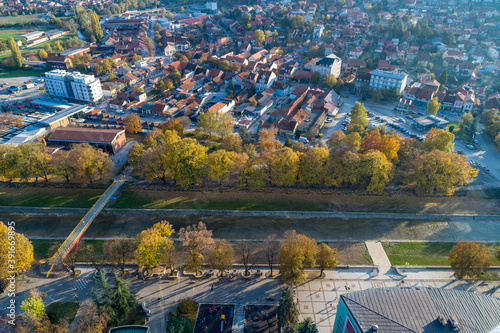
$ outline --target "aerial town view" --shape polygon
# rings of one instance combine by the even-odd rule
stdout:
[[[367,332],[402,333],[500,333],[500,0],[37,0],[0,0],[0,333],[363,333]]]

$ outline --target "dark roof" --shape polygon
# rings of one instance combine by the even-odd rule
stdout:
[[[396,287],[392,288],[377,288],[341,295],[342,299],[363,331],[371,331],[372,325],[378,325],[380,332],[417,332],[428,333],[455,332],[449,323],[444,328],[440,325],[437,319],[440,314],[448,320],[452,315],[456,317],[459,323],[461,332],[487,333],[500,326],[500,300],[491,296],[453,289],[425,288]]]
[[[336,61],[340,59],[336,57],[335,58],[331,58],[325,57],[316,63],[316,65],[323,66],[331,66]]]
[[[77,128],[71,128],[58,128],[52,133],[48,139],[50,141],[60,141],[83,142],[99,142],[110,143],[114,140],[116,136],[125,130],[105,129]]]

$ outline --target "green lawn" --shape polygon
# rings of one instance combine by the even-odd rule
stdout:
[[[21,23],[22,22],[24,23],[32,21],[37,21],[42,14],[31,14],[33,15],[28,15],[8,16],[4,16],[0,17],[0,25],[9,24]]]
[[[392,265],[404,266],[407,262],[409,265],[430,266],[449,266],[450,262],[448,258],[448,254],[454,245],[456,243],[434,242],[406,242],[402,243],[383,243],[383,246],[387,254]],[[494,258],[494,254],[499,244],[488,244],[491,250],[493,265],[499,265],[499,261]]]
[[[22,77],[35,76],[40,76],[45,71],[40,71],[27,69],[13,70],[3,68],[1,69],[0,70],[0,78]]]
[[[21,39],[21,35],[23,35],[30,32],[37,31],[44,31],[48,29],[25,29],[19,28],[21,29],[16,29],[0,30],[0,39],[2,39],[6,40],[11,37],[12,37],[16,40],[20,40]]]
[[[52,324],[57,324],[63,322],[71,323],[74,319],[78,310],[79,306],[79,302],[55,302],[50,304],[46,311],[48,317]]]
[[[68,34],[52,40],[51,40],[38,44],[35,46],[26,48],[21,50],[21,53],[24,54],[36,53],[39,51],[38,50],[42,49],[46,46],[45,45],[54,43],[56,41],[64,41],[76,36],[76,35],[72,34]],[[11,52],[5,52],[0,54],[0,59],[4,59],[11,56]]]
[[[119,198],[112,206],[112,208],[127,208],[150,209],[215,209],[238,210],[257,210],[270,211],[274,210],[287,211],[323,211],[328,210],[328,202],[319,202],[313,203],[309,201],[278,199],[269,200],[261,199],[236,199],[230,199],[225,196],[215,196],[209,199],[204,196],[177,194],[172,195],[166,192],[145,191],[139,192],[124,190]]]
[[[80,208],[90,208],[97,200],[104,191],[91,189],[87,190],[81,189],[58,189],[30,188],[14,189],[0,188],[0,206],[12,206],[35,207],[57,207]]]

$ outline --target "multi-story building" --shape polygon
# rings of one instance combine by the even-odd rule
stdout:
[[[408,78],[406,74],[397,73],[378,70],[374,70],[371,74],[370,83],[370,89],[383,89],[392,90],[393,88],[397,88],[399,93],[400,93],[405,89]]]
[[[93,103],[102,100],[103,96],[100,80],[95,78],[94,75],[86,75],[76,72],[70,73],[63,70],[56,69],[46,73],[45,76],[45,88],[50,95],[55,97],[87,102],[91,102]]]
[[[333,74],[336,76],[334,77],[339,77],[341,72],[341,68],[342,62],[341,58],[338,57],[333,53],[322,59],[315,64],[312,71],[316,71],[322,76],[326,74]]]
[[[322,25],[323,24],[315,26],[315,27],[313,31],[313,38],[318,39],[320,39],[322,37],[325,27],[326,26]]]

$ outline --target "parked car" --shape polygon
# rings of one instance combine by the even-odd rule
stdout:
[[[476,148],[472,145],[467,145],[467,148],[471,149],[469,150],[473,150]]]

